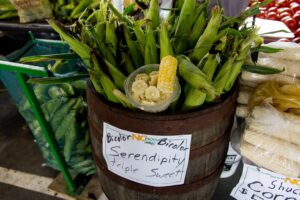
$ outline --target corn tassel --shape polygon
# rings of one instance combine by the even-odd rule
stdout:
[[[190,59],[195,63],[198,63],[202,58],[204,56],[208,53],[214,43],[218,39],[218,31],[220,24],[222,20],[222,11],[220,7],[219,6],[215,6],[212,10],[212,16],[208,24],[203,33],[200,37],[194,49],[189,55]]]

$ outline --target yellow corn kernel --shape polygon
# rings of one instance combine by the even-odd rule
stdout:
[[[174,90],[175,86],[176,74],[177,70],[177,66],[178,62],[176,58],[172,56],[169,55],[162,58],[161,61],[159,68],[158,77],[157,88],[161,91],[165,93],[172,93]]]

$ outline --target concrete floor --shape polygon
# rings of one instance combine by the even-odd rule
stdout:
[[[34,142],[34,139],[32,135],[25,122],[18,112],[16,107],[9,96],[7,92],[0,93],[0,167],[7,168],[19,171],[46,177],[55,178],[59,172],[46,167],[42,167],[43,159],[38,147]],[[0,183],[0,200],[5,200],[57,200],[58,198],[53,197],[23,189],[6,184]],[[1,92],[4,86],[0,85]]]

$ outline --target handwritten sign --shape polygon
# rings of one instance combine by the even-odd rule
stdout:
[[[135,182],[147,185],[159,187],[179,185],[184,183],[187,168],[188,164],[191,140],[191,135],[165,136],[161,136],[147,135],[139,133],[135,133],[120,129],[104,122],[103,127],[103,154],[109,170],[117,175]]]
[[[231,191],[231,196],[239,200],[300,200],[300,179],[294,178],[290,178],[264,169],[249,165],[245,164],[241,178],[237,186]]]

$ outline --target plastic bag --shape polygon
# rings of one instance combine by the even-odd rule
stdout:
[[[11,2],[15,7],[18,11],[18,14],[20,19],[20,23],[28,23],[37,20],[47,19],[52,17],[52,11],[51,6],[48,0],[10,0]]]
[[[84,79],[70,83],[56,84],[39,84],[35,85],[34,90],[35,94],[44,113],[44,115],[54,134],[55,138],[68,165],[68,167],[76,172],[89,175],[95,173],[95,167],[91,155],[92,151],[90,143],[88,123],[87,120],[87,105],[85,99],[86,80]],[[57,163],[43,134],[40,126],[34,115],[26,98],[24,97],[18,108],[33,133],[46,161],[46,165],[58,170],[59,170]]]
[[[271,105],[267,103],[255,107],[247,121],[247,125],[241,141],[240,148],[241,155],[255,164],[259,166],[290,177],[300,177],[300,116],[279,111]]]
[[[87,112],[85,94],[86,80],[82,79],[68,83],[58,84],[33,84],[34,91],[48,123],[54,134],[63,155],[69,168],[72,172],[85,174],[89,175],[95,173],[95,166],[92,159],[91,148],[87,118]],[[30,107],[30,106],[23,92],[14,72],[0,71],[0,78],[15,102],[20,112],[26,121],[32,132],[45,160],[45,165],[53,168],[59,170],[59,168],[38,122]],[[65,53],[69,52],[69,46],[62,42],[46,40],[36,40],[33,42],[29,42],[22,48],[11,54],[6,56],[9,61],[14,62],[18,62],[20,58],[27,56]],[[57,75],[61,76],[65,76],[76,71],[81,71],[81,62],[79,58],[66,61],[59,70]],[[54,62],[42,62],[33,64],[36,66],[45,67]]]
[[[236,112],[236,115],[243,118],[249,115],[248,101],[250,94],[254,91],[257,86],[268,81],[274,81],[281,85],[300,85],[300,47],[298,44],[286,42],[273,42],[264,46],[283,49],[281,52],[275,53],[259,53],[257,65],[262,66],[280,69],[284,69],[284,71],[278,74],[265,75],[253,73],[245,71],[242,72],[240,77],[239,82],[241,86],[237,100],[238,104]],[[254,64],[249,57],[247,64]],[[295,113],[299,113],[296,110]]]

